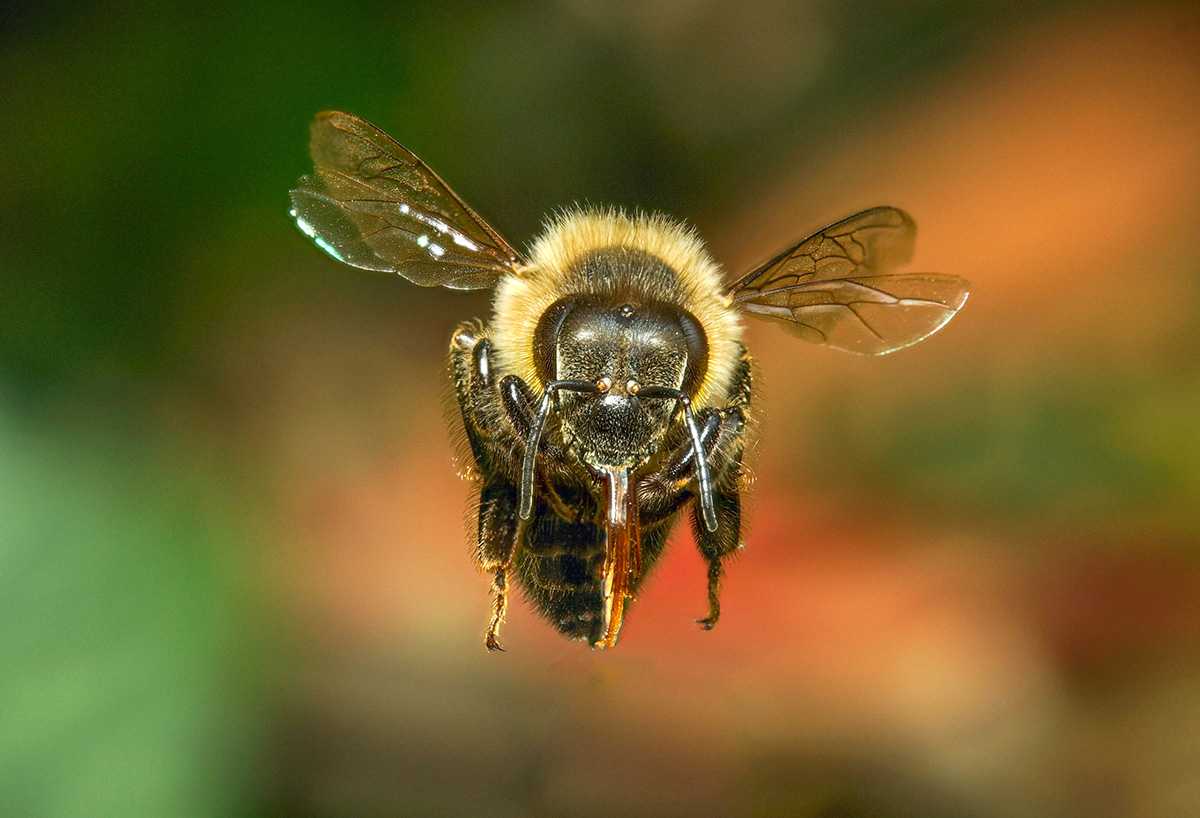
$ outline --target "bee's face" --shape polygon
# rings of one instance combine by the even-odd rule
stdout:
[[[689,372],[689,353],[697,346],[686,331],[689,327],[678,311],[667,307],[631,304],[572,303],[559,322],[554,352],[555,377],[562,380],[580,380],[598,384],[601,394],[560,393],[562,431],[569,446],[586,462],[595,466],[616,466],[634,468],[649,459],[661,445],[669,425],[676,401],[660,398],[638,398],[638,391],[648,386],[682,387]]]

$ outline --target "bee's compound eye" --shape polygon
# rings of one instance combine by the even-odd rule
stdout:
[[[603,394],[608,392],[612,386],[612,380],[606,376],[598,379],[595,383],[595,385],[599,393]]]
[[[625,304],[619,307],[619,312],[622,317],[629,318],[633,316],[636,310],[632,304]]]
[[[641,385],[636,380],[630,379],[627,383],[625,388],[628,395],[635,396],[641,391]]]

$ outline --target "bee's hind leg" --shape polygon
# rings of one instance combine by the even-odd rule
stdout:
[[[698,500],[692,504],[692,526],[700,552],[708,564],[707,579],[708,616],[696,621],[704,630],[711,630],[720,618],[721,610],[719,594],[725,558],[742,547],[741,534],[741,498],[739,488],[741,480],[745,422],[741,408],[733,407],[722,411],[721,440],[718,446],[725,452],[719,480],[713,492],[713,503],[718,524],[715,531],[708,530],[703,521]]]
[[[711,462],[716,460],[718,475],[712,490],[713,504],[717,522],[716,531],[710,531],[703,519],[700,498],[693,495],[692,512],[692,527],[697,544],[708,565],[707,578],[708,616],[696,621],[706,630],[713,628],[720,617],[720,586],[723,573],[723,559],[741,547],[740,532],[741,506],[738,486],[741,472],[742,438],[745,426],[744,414],[740,407],[734,406],[722,410],[704,409],[698,415],[699,437],[704,457]],[[644,483],[643,497],[669,508],[676,498],[694,492],[695,452],[691,439],[684,439],[673,452],[660,472]]]
[[[717,522],[716,530],[709,530],[702,517],[699,498],[692,504],[692,526],[698,547],[707,564],[707,585],[708,615],[696,621],[704,630],[711,630],[719,621],[721,613],[720,590],[725,558],[741,548],[741,500],[739,488],[741,480],[744,445],[745,414],[741,406],[734,405],[719,411],[720,422],[715,448],[721,452],[718,479],[713,491],[713,505]],[[747,380],[749,368],[747,363],[742,369]],[[748,399],[748,384],[745,390]]]
[[[515,488],[505,482],[498,481],[487,484],[481,492],[476,553],[477,561],[483,569],[493,575],[492,588],[492,610],[485,636],[485,647],[490,651],[503,651],[498,638],[507,611],[509,573],[514,558],[519,531],[519,523],[517,515],[517,494]]]
[[[723,559],[740,548],[740,496],[736,490],[726,491],[717,491],[714,498],[719,527],[713,532],[708,531],[701,518],[698,504],[694,504],[692,516],[692,527],[700,550],[707,563],[707,594],[709,611],[706,617],[696,621],[704,630],[711,630],[719,620],[721,612],[720,599],[720,586],[724,570]]]
[[[708,615],[697,622],[704,630],[711,630],[719,620],[721,615],[720,590],[725,558],[741,548],[741,500],[739,488],[742,474],[742,461],[745,444],[744,438],[752,391],[752,361],[743,346],[734,382],[729,391],[729,405],[720,412],[722,419],[718,448],[725,452],[714,494],[714,502],[718,523],[717,531],[708,531],[699,515],[698,503],[693,504],[692,525],[699,548],[708,565],[707,578]]]
[[[507,609],[507,568],[500,568],[495,572],[492,587],[493,600],[492,613],[485,635],[485,647],[490,652],[500,651],[504,650],[499,641],[499,635],[500,627],[505,618]]]

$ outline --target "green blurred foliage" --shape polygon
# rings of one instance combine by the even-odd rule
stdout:
[[[233,553],[249,543],[229,521],[211,486],[178,464],[168,472],[124,439],[102,442],[36,433],[4,415],[0,423],[0,623],[0,697],[4,702],[4,728],[0,737],[0,813],[61,818],[102,815],[227,816],[243,814],[248,805],[241,787],[253,775],[258,727],[250,715],[264,657],[260,633]]]

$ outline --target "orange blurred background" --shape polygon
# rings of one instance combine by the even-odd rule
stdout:
[[[0,812],[16,815],[238,815],[1182,816],[1200,813],[1200,532],[1194,503],[1200,494],[1200,232],[1200,15],[1187,4],[1035,4],[1019,14],[1001,4],[601,4],[578,0],[537,6],[379,6],[144,14],[136,7],[22,14],[3,38],[10,120],[0,197],[13,281],[0,348],[0,495],[6,703],[15,717],[0,744]],[[330,106],[368,117],[417,151],[514,242],[528,243],[545,213],[576,200],[660,208],[696,224],[728,271],[738,272],[817,226],[876,203],[907,208],[921,227],[913,268],[960,274],[974,282],[972,301],[944,331],[915,349],[871,360],[804,345],[768,323],[750,323],[747,343],[760,362],[762,438],[754,453],[745,550],[728,572],[721,625],[703,633],[704,567],[683,525],[628,618],[618,650],[600,653],[561,639],[514,598],[501,656],[483,652],[489,581],[473,569],[466,540],[469,486],[456,478],[443,416],[445,346],[455,323],[490,312],[486,294],[426,290],[331,263],[287,223],[286,189],[307,168],[306,119]]]

